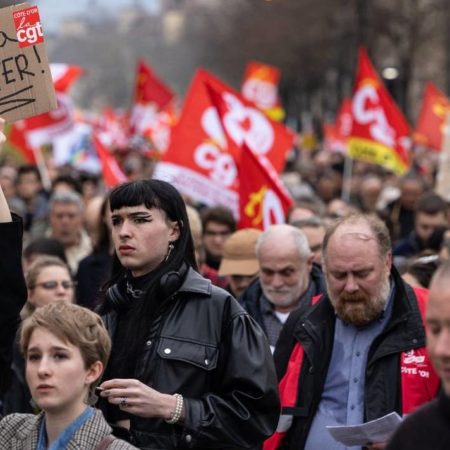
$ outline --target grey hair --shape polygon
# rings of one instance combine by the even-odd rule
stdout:
[[[255,248],[257,257],[259,258],[260,248],[264,241],[266,241],[270,237],[276,236],[278,233],[281,239],[288,237],[292,239],[295,246],[297,248],[300,259],[303,261],[307,260],[311,254],[311,252],[308,241],[304,233],[299,229],[291,225],[284,224],[282,225],[274,225],[270,227],[261,234],[257,239]]]
[[[50,211],[56,203],[69,204],[73,204],[77,205],[80,211],[83,211],[84,207],[84,203],[82,197],[77,193],[73,191],[59,191],[61,192],[56,192],[51,196],[49,205]]]

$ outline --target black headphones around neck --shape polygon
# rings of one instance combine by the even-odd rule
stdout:
[[[181,286],[185,278],[189,268],[187,264],[183,262],[178,271],[170,271],[161,276],[159,283],[159,292],[162,300],[163,300],[173,295]],[[123,311],[129,308],[130,301],[124,293],[122,293],[118,283],[116,283],[109,287],[106,292],[106,302],[116,311]]]

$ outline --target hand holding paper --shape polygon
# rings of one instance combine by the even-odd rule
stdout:
[[[357,425],[341,426],[327,426],[327,429],[336,441],[340,442],[349,447],[354,446],[367,446],[373,443],[380,445],[384,445],[381,443],[386,443],[399,424],[401,423],[402,419],[395,411],[382,417],[372,421]],[[383,447],[372,447],[374,449]]]

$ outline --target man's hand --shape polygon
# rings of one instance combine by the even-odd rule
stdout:
[[[372,444],[365,447],[368,450],[384,450],[387,444],[388,443],[374,443],[376,444]]]
[[[153,389],[141,382],[135,379],[112,379],[102,383],[99,387],[101,389],[100,396],[106,398],[109,403],[117,405],[124,411],[140,417],[157,417],[167,420],[171,418],[176,406],[176,398],[171,395],[163,394]]]

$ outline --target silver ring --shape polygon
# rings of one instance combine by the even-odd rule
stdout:
[[[128,406],[127,397],[122,397],[119,405],[122,408],[126,408]]]

